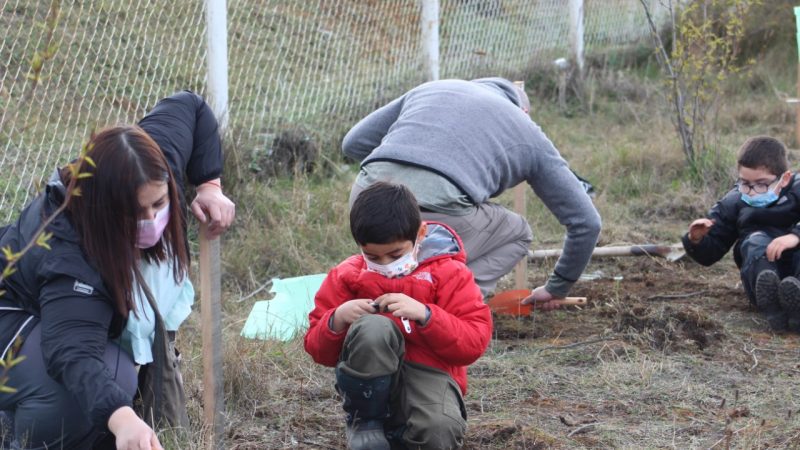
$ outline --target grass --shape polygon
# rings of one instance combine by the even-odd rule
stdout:
[[[582,310],[564,310],[520,320],[498,319],[489,351],[469,369],[467,449],[626,448],[800,448],[800,402],[796,393],[800,372],[797,336],[771,334],[763,321],[748,307],[730,257],[710,269],[685,261],[673,264],[650,258],[593,260],[586,272],[602,275],[597,280],[580,282],[573,293],[589,297],[592,305]],[[306,117],[279,117],[281,126],[306,126],[307,117],[337,123],[336,130],[318,139],[326,162],[314,173],[270,178],[246,169],[249,154],[269,146],[273,130],[256,114],[245,114],[262,106],[252,102],[265,96],[251,85],[232,86],[232,99],[250,92],[239,113],[265,142],[244,143],[236,138],[226,177],[226,189],[237,203],[237,224],[222,238],[223,294],[224,384],[226,408],[225,449],[295,448],[344,448],[344,428],[340,401],[333,387],[333,370],[315,365],[303,350],[300,338],[286,343],[243,339],[238,335],[254,302],[268,297],[265,291],[249,296],[272,279],[324,272],[357,249],[348,232],[347,197],[358,167],[340,158],[337,140],[362,114],[396,95],[396,78],[370,87],[359,72],[344,95],[360,100],[347,109],[323,108],[306,111]],[[690,220],[702,216],[728,185],[734,151],[748,135],[771,134],[789,144],[793,167],[797,166],[800,145],[794,139],[794,113],[781,99],[794,94],[794,47],[776,43],[767,53],[760,50],[751,75],[728,81],[715,122],[717,132],[697,174],[688,174],[651,59],[640,48],[630,59],[619,54],[591,57],[583,99],[559,108],[553,73],[532,70],[525,76],[533,101],[533,116],[577,172],[593,182],[598,192],[594,200],[605,222],[600,245],[677,242]],[[202,362],[199,314],[196,310],[182,327],[178,344],[184,355],[184,373],[193,427],[188,433],[161,432],[162,441],[168,449],[206,449],[202,419]],[[531,192],[526,213],[536,236],[532,248],[560,248],[565,231]],[[259,49],[279,47],[276,41],[248,42],[234,32],[230,42],[247,57],[232,58],[232,66],[244,74],[276,65],[273,54]],[[287,91],[271,101],[279,113],[289,99],[306,102],[315,95],[332,105],[337,95],[320,86],[310,92]],[[280,30],[288,18],[282,9],[235,8],[232,14],[253,14],[253,24],[268,22]],[[135,112],[145,103],[135,82],[116,96]],[[305,75],[317,79],[351,73],[348,66],[309,67]],[[544,282],[555,261],[530,264],[529,281],[532,287]],[[367,22],[373,45],[389,41],[392,25]],[[199,57],[180,63],[175,83],[196,82],[188,69]],[[293,7],[324,11],[329,17],[344,13],[323,1]],[[393,65],[402,57],[389,51],[373,54],[375,65]],[[320,56],[331,49],[322,31],[308,42]],[[87,88],[77,79],[67,95],[78,95]],[[114,15],[117,2],[104,2],[103,14]],[[511,206],[510,192],[496,200]],[[404,20],[409,11],[397,11],[397,20]],[[499,287],[511,288],[510,277]],[[333,30],[346,38],[349,30]]]

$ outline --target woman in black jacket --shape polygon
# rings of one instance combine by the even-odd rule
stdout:
[[[17,392],[0,395],[0,409],[14,419],[13,432],[19,446],[26,448],[90,448],[100,435],[110,430],[119,449],[162,449],[154,432],[131,408],[136,386],[136,372],[131,357],[111,341],[122,332],[126,321],[140,309],[134,299],[134,284],[141,281],[140,262],[170,263],[176,283],[187,275],[188,262],[182,189],[184,175],[199,189],[191,208],[201,221],[207,222],[212,236],[227,229],[234,216],[233,204],[221,192],[219,184],[222,162],[217,123],[207,104],[198,95],[185,91],[163,100],[136,126],[119,126],[106,129],[91,138],[85,159],[78,160],[78,172],[63,168],[54,172],[44,192],[25,208],[20,217],[0,238],[0,245],[18,251],[31,241],[43,221],[54,215],[46,230],[52,234],[47,247],[35,246],[16,263],[16,271],[3,282],[4,295],[0,299],[0,357],[22,342],[17,352],[26,358],[9,372],[9,385]],[[79,188],[79,195],[70,196],[65,210],[56,213],[74,187]],[[77,172],[91,174],[85,178],[76,176]]]

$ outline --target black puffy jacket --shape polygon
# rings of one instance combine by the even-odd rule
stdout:
[[[734,258],[737,266],[741,266],[741,258],[739,248],[742,239],[756,231],[761,231],[774,238],[791,233],[800,235],[800,176],[795,174],[789,184],[781,190],[778,200],[770,206],[762,208],[751,207],[741,199],[741,195],[735,187],[730,191],[712,207],[707,217],[715,222],[708,233],[699,243],[694,244],[689,241],[687,232],[683,237],[682,242],[687,254],[700,264],[708,266],[718,261],[734,246]]]
[[[109,338],[120,333],[124,325],[122,317],[114,310],[110,295],[98,273],[82,252],[79,238],[67,216],[61,213],[47,228],[52,234],[49,250],[35,246],[18,261],[15,272],[5,280],[0,288],[6,291],[0,298],[0,356],[5,353],[17,336],[25,337],[37,322],[41,325],[43,355],[48,374],[71,392],[96,426],[105,426],[112,412],[123,406],[130,406],[132,401],[114,382],[103,361],[103,353]],[[200,96],[188,91],[183,91],[160,101],[138,124],[161,146],[181,189],[186,178],[193,186],[219,177],[222,169],[222,154],[217,122],[210,108]],[[64,201],[65,189],[56,171],[43,192],[24,209],[17,221],[0,234],[0,245],[18,251],[30,241],[44,218],[49,216]],[[8,383],[13,387],[13,379]]]

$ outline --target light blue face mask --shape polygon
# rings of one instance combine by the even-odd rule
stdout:
[[[763,208],[768,206],[772,204],[777,201],[779,197],[773,190],[769,190],[769,191],[765,193],[752,196],[742,193],[740,198],[751,207],[759,208]]]

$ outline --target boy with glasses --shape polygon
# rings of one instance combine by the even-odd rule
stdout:
[[[708,266],[722,258],[733,245],[734,259],[740,271],[743,286],[748,299],[766,318],[772,330],[800,332],[800,252],[795,250],[800,242],[800,187],[797,176],[789,171],[785,147],[779,140],[765,136],[748,138],[739,150],[737,160],[738,180],[734,188],[713,206],[707,217],[693,221],[683,239],[683,245],[689,255],[700,264]]]

